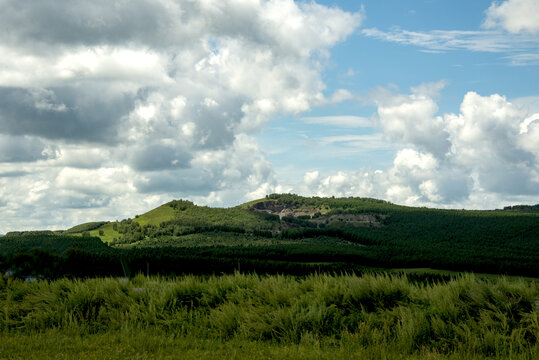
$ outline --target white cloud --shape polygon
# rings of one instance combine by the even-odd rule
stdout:
[[[359,143],[361,142],[365,143],[372,142],[378,143],[384,140],[382,134],[370,134],[368,135],[343,135],[329,136],[320,138],[320,142],[325,145],[327,144],[340,143]]]
[[[532,65],[536,66],[539,65],[539,54],[537,53],[527,53],[523,54],[513,54],[506,57],[506,58],[510,60],[512,66],[528,66]]]
[[[539,95],[534,95],[536,96],[531,95],[533,96],[529,96],[512,99],[512,103],[515,105],[524,109],[530,114],[539,113]]]
[[[84,169],[69,168],[67,167],[60,170],[55,180],[54,185],[60,189],[74,191],[81,194],[90,195],[104,195],[115,196],[135,191],[132,182],[134,175],[127,167],[122,169],[114,168]],[[51,186],[50,190],[54,189]]]
[[[479,181],[482,188],[492,192],[514,194],[539,194],[539,183],[537,183],[538,160],[531,151],[522,145],[526,143],[526,136],[520,135],[521,124],[527,121],[528,114],[525,110],[514,105],[503,97],[496,94],[487,97],[483,97],[470,91],[465,96],[461,106],[461,112],[458,116],[450,114],[446,115],[447,128],[451,135],[452,149],[452,161],[478,174]]]
[[[348,128],[352,128],[359,127],[357,128],[366,127],[372,127],[372,121],[366,117],[354,116],[322,116],[320,117],[302,117],[300,120],[306,123],[311,124],[318,124],[330,126],[335,126]]]
[[[345,89],[337,89],[330,97],[330,98],[322,102],[321,104],[334,104],[353,99],[354,95],[349,91]]]
[[[439,193],[437,184],[432,180],[426,180],[419,185],[419,189],[422,195],[424,195],[428,200],[429,201],[436,203],[440,202],[444,199],[443,198]]]
[[[48,166],[80,168],[89,169],[97,169],[106,166],[111,156],[111,150],[103,147],[98,147],[75,145],[62,145],[57,148],[55,153],[56,159],[55,161],[51,161],[47,163]]]
[[[388,31],[385,31],[374,28],[364,29],[360,32],[365,36],[378,39],[385,41],[421,47],[425,49],[440,52],[459,50],[466,50],[484,52],[491,52],[532,51],[536,51],[538,46],[536,38],[525,34],[515,35],[509,35],[500,31],[492,31],[482,30],[478,31],[452,30],[434,30],[425,32],[404,30],[400,29]]]
[[[539,121],[539,113],[536,113],[526,118],[520,125],[520,134],[523,134],[529,132],[533,122],[538,121]]]
[[[498,157],[510,156],[511,151],[515,150],[515,140],[520,130],[520,124],[524,121],[527,115],[525,111],[516,107],[507,101],[504,97],[497,94],[486,97],[481,96],[474,92],[468,92],[461,103],[459,115],[447,114],[445,118],[446,126],[451,135],[452,153],[461,163],[488,163]]]
[[[378,117],[385,134],[394,140],[406,143],[412,143],[438,156],[444,156],[449,149],[448,133],[444,128],[443,120],[440,116],[436,116],[438,107],[432,96],[437,93],[436,89],[440,89],[444,84],[427,84],[413,89],[414,93],[409,95],[395,94],[385,89],[379,89],[373,94],[373,98],[378,106]]]
[[[317,171],[311,171],[313,172],[309,172],[305,173],[303,180],[306,185],[308,186],[318,181],[319,177],[319,172]]]
[[[485,12],[486,17],[481,25],[487,30],[444,30],[414,31],[396,28],[386,31],[375,28],[362,29],[360,33],[367,37],[378,39],[383,41],[419,47],[419,52],[438,54],[446,52],[463,50],[477,52],[505,53],[504,58],[509,60],[508,64],[515,66],[531,66],[538,65],[539,41],[536,35],[539,30],[539,3],[535,0],[508,0],[501,3],[495,0]]]
[[[417,89],[433,89],[429,84],[413,88],[413,93],[408,95],[378,90],[374,97],[378,102],[379,121],[386,136],[396,137],[402,142],[401,149],[396,152],[392,166],[383,171],[364,168],[354,171],[326,173],[315,170],[306,173],[301,184],[296,185],[295,190],[307,195],[330,196],[366,196],[384,199],[406,205],[460,208],[486,208],[503,207],[509,203],[539,203],[539,115],[530,113],[530,108],[514,104],[501,95],[482,96],[474,92],[468,92],[463,98],[458,114],[437,115],[437,107],[432,96],[437,96],[436,92],[422,91]],[[352,141],[353,136],[327,137],[327,145],[337,141]],[[429,137],[445,144],[442,152],[429,141]],[[525,98],[518,103],[528,103]],[[366,140],[359,136],[358,142]]]
[[[400,204],[409,205],[413,205],[418,203],[419,197],[414,191],[411,187],[402,185],[395,184],[397,185],[391,185],[387,190],[385,196],[389,201]]]
[[[79,81],[114,82],[124,83],[124,89],[136,90],[137,84],[157,85],[171,81],[167,74],[168,59],[160,53],[146,48],[133,48],[122,46],[113,47],[109,46],[80,46],[76,48],[58,49],[57,53],[45,56],[23,49],[6,46],[0,43],[0,48],[5,55],[0,60],[0,86],[37,87],[48,87],[69,84]]]
[[[539,162],[539,114],[536,114],[532,121],[527,124],[525,132],[521,132],[519,138],[519,144],[521,148],[534,154],[536,163]]]
[[[361,21],[363,15],[347,13],[337,8],[288,0],[242,1],[139,0],[116,4],[112,11],[108,1],[71,1],[67,3],[41,2],[27,6],[17,1],[3,0],[0,15],[0,101],[0,136],[7,139],[25,139],[18,156],[4,151],[0,160],[0,173],[15,174],[1,177],[3,202],[14,210],[0,220],[0,227],[14,229],[49,224],[64,224],[69,219],[80,219],[82,212],[67,216],[68,209],[87,208],[87,220],[120,211],[123,201],[138,213],[147,196],[152,204],[182,195],[203,203],[231,205],[278,188],[272,169],[252,135],[278,113],[298,113],[319,105],[347,100],[353,95],[343,89],[326,98],[321,72],[329,61],[329,48],[350,35]],[[31,213],[35,223],[25,223],[35,206],[58,209],[50,214]],[[25,169],[13,170],[10,161],[26,161]]]
[[[436,159],[432,154],[428,153],[421,153],[412,149],[403,149],[398,151],[395,157],[394,162],[394,170],[400,173],[410,171],[416,176],[425,174],[426,171],[430,171],[434,170],[438,167],[438,163]]]
[[[484,27],[491,28],[500,27],[512,33],[527,32],[534,34],[539,32],[539,3],[535,0],[509,0],[501,3],[497,2],[493,2],[486,12],[487,16],[483,24]]]

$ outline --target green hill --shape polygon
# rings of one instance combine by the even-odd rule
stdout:
[[[64,234],[81,235],[87,231],[89,236],[102,238],[101,239],[105,242],[109,243],[122,238],[122,234],[118,232],[118,225],[127,222],[134,222],[139,224],[142,226],[157,226],[163,222],[171,220],[175,217],[175,210],[167,204],[165,204],[142,215],[136,215],[134,219],[128,219],[121,222],[90,222],[75,226],[65,231]]]
[[[117,222],[84,223],[62,233],[78,236],[96,236],[116,250],[114,254],[128,259],[134,271],[146,271],[147,264],[159,264],[152,269],[161,273],[178,272],[204,273],[233,271],[240,262],[243,270],[301,273],[317,270],[340,271],[357,271],[381,268],[432,268],[455,271],[467,271],[522,275],[539,277],[539,216],[534,207],[517,206],[518,211],[498,210],[486,211],[444,210],[399,206],[385,201],[367,198],[308,198],[290,194],[272,194],[265,198],[230,208],[214,208],[195,205],[187,200],[175,200],[143,214]]]
[[[103,221],[99,222],[90,222],[81,224],[73,227],[64,231],[63,230],[63,234],[71,234],[82,233],[82,232],[94,230],[100,228],[104,225],[108,223],[109,222]]]

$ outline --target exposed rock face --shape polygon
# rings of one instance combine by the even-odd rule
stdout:
[[[317,208],[313,207],[292,205],[277,201],[263,201],[253,204],[250,208],[251,210],[279,216],[281,220],[285,217],[309,217],[304,220],[317,224],[318,228],[321,224],[341,227],[342,226],[351,226],[358,227],[365,226],[382,227],[382,220],[386,219],[387,215],[359,214],[342,214],[328,215],[329,208]]]
[[[276,201],[264,201],[252,205],[251,208],[253,210],[267,213],[275,215],[278,215],[281,220],[284,217],[294,217],[307,216],[311,217],[319,212],[322,213],[327,212],[327,210],[323,209],[314,208],[314,207],[292,205]]]
[[[346,226],[346,225],[359,227],[362,226],[366,226],[381,227],[382,225],[381,221],[387,217],[384,215],[358,214],[338,214],[340,215],[321,216],[317,218],[309,220],[314,223],[320,224],[324,223],[330,225]]]
[[[253,204],[250,208],[250,209],[275,215],[279,215],[280,219],[283,216],[287,216],[285,215],[281,215],[281,212],[285,210],[289,210],[286,204],[274,201],[263,201],[265,202],[260,202]]]

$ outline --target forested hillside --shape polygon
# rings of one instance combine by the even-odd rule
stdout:
[[[0,241],[0,254],[4,268],[10,266],[27,272],[37,251],[48,254],[55,258],[56,269],[40,269],[39,273],[114,274],[143,272],[168,273],[208,273],[231,272],[239,268],[243,271],[302,273],[317,271],[359,271],[382,268],[425,268],[534,276],[539,277],[539,214],[535,212],[535,207],[515,206],[510,209],[490,211],[444,210],[399,206],[381,200],[362,198],[308,198],[290,194],[273,194],[265,198],[228,209],[199,206],[184,200],[175,200],[144,214],[118,222],[97,222],[83,224],[62,232],[62,236],[36,232],[26,233],[10,233]],[[94,263],[94,270],[65,267],[62,263],[75,256],[81,264]]]

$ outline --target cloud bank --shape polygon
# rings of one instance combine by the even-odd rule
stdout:
[[[133,216],[133,209],[146,210],[174,197],[188,197],[204,203],[225,204],[262,195],[275,187],[275,174],[253,137],[276,113],[295,114],[309,109],[314,105],[340,100],[346,92],[340,92],[326,98],[321,73],[329,58],[329,48],[347,37],[360,23],[362,16],[312,3],[296,3],[292,0],[146,1],[114,2],[104,1],[35,2],[0,0],[0,117],[0,193],[3,231],[54,224],[65,226],[96,217]]]
[[[442,82],[413,88],[410,94],[394,93],[386,89],[379,89],[373,93],[373,99],[377,105],[377,122],[384,136],[403,145],[396,153],[392,167],[385,169],[364,169],[354,172],[338,172],[323,175],[317,170],[306,173],[302,183],[295,186],[300,192],[321,196],[366,196],[386,199],[400,204],[415,205],[476,208],[493,208],[507,205],[507,201],[520,202],[539,202],[539,113],[531,114],[526,107],[513,104],[501,95],[482,96],[474,92],[469,92],[463,97],[458,114],[450,113],[437,116],[436,90],[444,86]]]

